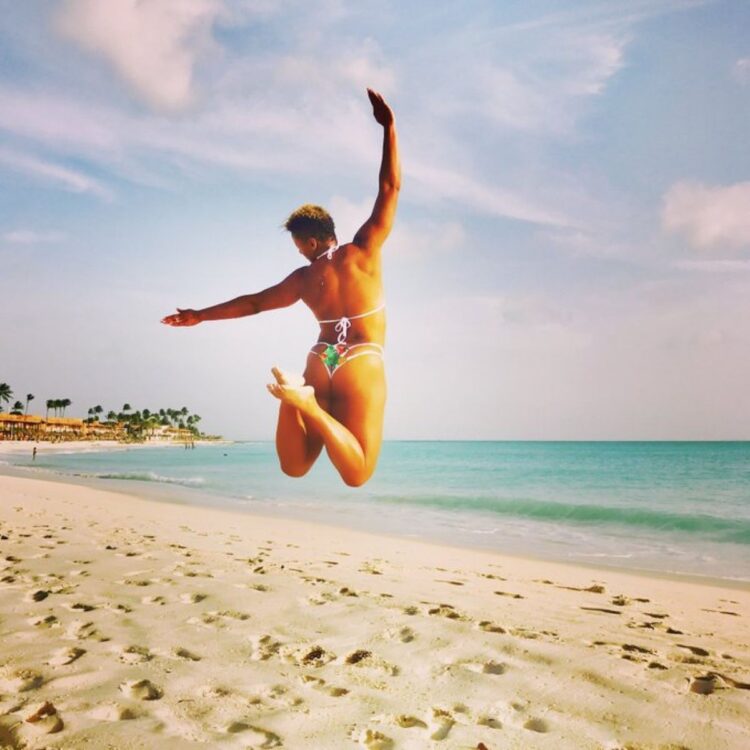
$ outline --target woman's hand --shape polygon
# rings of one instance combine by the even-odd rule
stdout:
[[[201,318],[197,310],[189,309],[183,309],[177,308],[178,312],[175,314],[169,315],[161,320],[162,323],[173,326],[192,326],[201,322]]]
[[[388,127],[394,123],[394,115],[392,110],[379,93],[373,90],[368,88],[367,93],[373,107],[373,114],[376,121],[384,127]]]

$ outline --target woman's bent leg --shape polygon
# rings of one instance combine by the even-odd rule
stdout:
[[[286,403],[282,402],[280,407],[276,432],[276,448],[282,471],[289,476],[300,477],[307,473],[318,457],[322,449],[323,441],[314,429],[306,423],[299,409]],[[289,380],[294,376],[289,376],[277,368],[273,368],[273,373],[278,383],[283,385],[304,384],[303,378]]]
[[[383,414],[386,394],[385,380],[382,360],[377,356],[359,358],[340,369],[331,380],[330,403],[330,414],[316,398],[315,390],[308,386],[280,383],[269,385],[269,391],[283,402],[282,406],[290,406],[299,413],[302,425],[312,434],[317,435],[326,448],[329,457],[345,483],[351,486],[359,486],[365,483],[373,473],[379,455],[382,439]]]

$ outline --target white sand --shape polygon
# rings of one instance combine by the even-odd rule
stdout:
[[[551,749],[726,750],[750,748],[750,592],[528,560],[361,533],[316,524],[159,503],[116,493],[28,478],[0,477],[0,748],[273,748],[332,750],[339,748]]]
[[[90,440],[66,441],[61,442],[8,440],[0,441],[0,460],[4,455],[16,457],[21,456],[32,457],[33,447],[37,447],[37,457],[41,458],[45,455],[65,453],[74,453],[119,451],[132,449],[164,447],[183,447],[183,443],[179,441],[152,439],[141,443],[123,443],[118,441]],[[196,446],[204,445],[231,444],[231,441],[205,440],[194,440]]]

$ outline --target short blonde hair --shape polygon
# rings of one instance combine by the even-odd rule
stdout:
[[[336,238],[334,221],[325,209],[319,206],[311,204],[305,204],[291,213],[285,222],[284,227],[294,235],[305,238],[311,237],[323,241]]]

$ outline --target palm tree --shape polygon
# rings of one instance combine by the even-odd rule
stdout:
[[[29,402],[35,398],[34,394],[30,393],[26,395],[26,406],[24,411],[24,415],[26,415],[28,411]]]
[[[192,428],[196,435],[200,435],[200,431],[197,425],[202,420],[201,416],[194,414],[192,417]]]
[[[102,413],[104,408],[100,405],[96,405],[93,409],[95,416],[95,418],[97,422],[99,421],[99,417],[98,415]]]
[[[62,416],[64,416],[65,410],[66,408],[72,404],[71,400],[67,398],[61,400],[60,404],[62,409]]]
[[[19,416],[23,414],[23,403],[19,401],[16,401],[13,406],[9,414],[15,415],[19,415]]]
[[[122,408],[122,409],[123,412],[127,412],[131,410],[131,408],[130,404],[126,403],[125,403]]]
[[[110,410],[107,414],[107,421],[112,422],[116,422],[117,420],[117,414],[112,410]]]
[[[45,419],[48,419],[49,411],[54,408],[55,404],[54,400],[52,399],[47,399],[46,404],[46,410]]]
[[[2,411],[2,402],[8,403],[12,397],[13,393],[10,387],[7,383],[0,383],[0,411]]]

